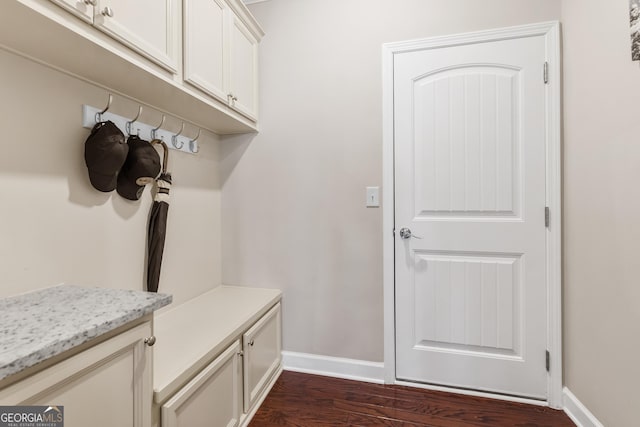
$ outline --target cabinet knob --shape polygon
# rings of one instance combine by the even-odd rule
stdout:
[[[97,0],[84,0],[84,3],[87,5],[96,6],[97,2]]]
[[[114,15],[113,9],[109,7],[105,7],[101,12],[103,16],[111,17],[115,16]],[[88,0],[90,1],[92,0]]]
[[[254,339],[251,339],[248,344],[249,346],[253,346],[254,344]]]
[[[152,337],[145,338],[144,343],[148,345],[149,346],[153,346],[156,342],[156,337],[154,336],[150,336]]]

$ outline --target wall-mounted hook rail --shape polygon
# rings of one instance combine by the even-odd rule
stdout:
[[[99,121],[105,121],[109,120],[115,123],[125,134],[136,135],[140,136],[140,138],[149,140],[158,139],[164,141],[169,141],[173,142],[166,145],[168,148],[190,154],[196,154],[190,148],[190,138],[181,134],[184,129],[184,122],[180,132],[176,133],[163,128],[164,122],[164,116],[159,126],[150,125],[142,122],[137,121],[139,115],[133,120],[129,117],[124,117],[108,112],[112,101],[111,94],[106,109],[93,107],[88,105],[83,105],[83,113],[82,124],[84,128],[91,129]],[[132,123],[128,127],[127,123]],[[173,143],[175,137],[175,146]]]

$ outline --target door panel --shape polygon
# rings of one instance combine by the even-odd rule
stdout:
[[[279,302],[243,335],[244,367],[244,411],[248,413],[281,364],[281,307]]]
[[[518,161],[519,139],[512,134],[518,126],[519,111],[518,94],[519,83],[517,70],[494,67],[475,67],[454,68],[437,72],[418,79],[414,82],[416,139],[422,143],[416,145],[416,216],[427,215],[466,216],[471,215],[494,216],[514,215],[518,197],[519,165]]]
[[[415,280],[416,284],[415,305],[421,309],[416,311],[414,328],[416,332],[415,346],[431,346],[442,349],[482,351],[489,353],[518,355],[520,348],[521,328],[518,320],[521,309],[519,300],[520,288],[520,256],[494,256],[447,254],[428,252],[416,252]]]
[[[186,81],[218,99],[226,104],[228,100],[228,46],[227,36],[228,32],[227,25],[229,10],[225,2],[221,0],[200,1],[196,0],[186,0],[184,4],[185,8],[185,26],[184,30],[185,48],[184,62],[185,66],[185,81]]]
[[[231,107],[252,120],[257,120],[257,93],[258,81],[257,83],[258,42],[242,22],[234,15],[231,27],[230,70],[230,85],[231,93],[235,96]]]
[[[173,72],[177,71],[177,55],[175,43],[176,35],[175,21],[177,0],[138,0],[134,1],[124,0],[99,0],[94,13],[94,25],[103,31],[162,66],[169,71]],[[105,13],[107,9],[111,11],[111,16]]]
[[[546,337],[546,239],[544,219],[545,195],[545,95],[542,71],[546,53],[544,37],[540,36],[414,51],[396,55],[394,61],[394,91],[396,228],[409,227],[416,238],[396,239],[396,374],[399,379],[498,392],[545,399],[547,388],[545,361]]]
[[[161,410],[162,418],[162,427],[234,427],[239,425],[241,392],[240,342],[236,341],[163,405]]]

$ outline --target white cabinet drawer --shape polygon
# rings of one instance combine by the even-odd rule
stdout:
[[[234,427],[238,425],[241,413],[240,409],[241,395],[240,344],[239,340],[234,343],[164,404],[161,411],[162,427]]]
[[[244,411],[248,412],[266,387],[274,373],[278,370],[281,360],[281,307],[279,302],[249,329],[243,336],[244,370]]]

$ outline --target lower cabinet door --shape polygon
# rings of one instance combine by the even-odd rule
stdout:
[[[244,368],[244,412],[248,412],[255,403],[281,364],[281,307],[279,302],[249,329],[243,336]]]
[[[144,344],[144,339],[151,336],[152,330],[150,321],[138,326],[86,350],[0,391],[0,405],[29,405],[64,406],[64,427],[149,427],[151,423],[152,381],[151,372],[151,349]]]
[[[233,427],[238,425],[240,416],[241,386],[240,342],[236,341],[168,401],[162,407],[161,413],[162,427]]]

